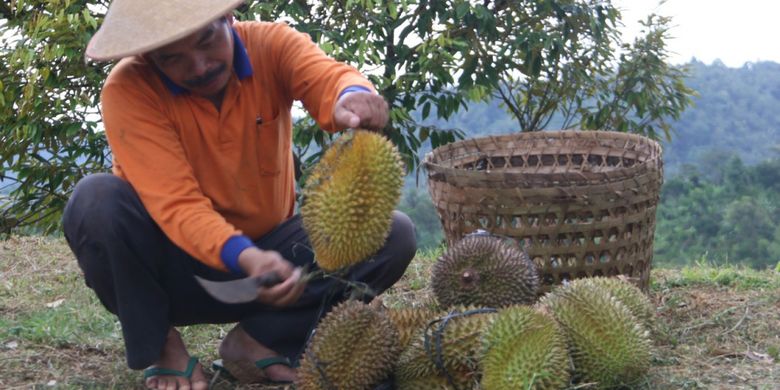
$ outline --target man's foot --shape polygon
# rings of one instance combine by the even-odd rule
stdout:
[[[175,375],[157,375],[149,377],[145,383],[146,387],[150,389],[165,390],[206,390],[209,386],[200,364],[198,362],[195,366],[190,377]],[[183,372],[186,371],[190,358],[185,346],[178,331],[171,327],[168,333],[164,347],[159,360],[153,364],[150,368],[158,368]]]
[[[275,352],[259,343],[242,329],[240,325],[236,325],[223,340],[219,349],[219,354],[225,362],[233,361],[246,362],[253,365],[257,360],[280,356]],[[283,382],[293,382],[296,378],[296,370],[284,364],[273,364],[264,368],[258,377],[265,377],[268,381]]]

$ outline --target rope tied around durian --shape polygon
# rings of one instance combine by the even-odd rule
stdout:
[[[478,309],[472,309],[461,312],[459,311],[453,311],[440,318],[430,321],[427,325],[424,334],[424,348],[428,357],[434,364],[440,375],[445,376],[449,385],[456,390],[459,390],[454,379],[445,366],[443,361],[442,338],[445,330],[450,320],[454,318],[463,317],[479,314],[494,313],[498,310],[494,308],[480,308]],[[440,323],[430,336],[429,334],[432,327],[438,323]],[[431,336],[433,339],[433,349],[431,345]]]
[[[314,354],[312,350],[306,349],[306,357],[311,360],[318,373],[323,385],[326,390],[339,390],[328,378],[324,368],[328,364],[327,362],[323,363]],[[308,344],[309,340],[307,338],[307,342],[304,344]]]

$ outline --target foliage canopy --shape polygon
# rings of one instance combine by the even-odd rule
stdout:
[[[563,113],[567,119],[562,125],[638,132],[655,138],[668,133],[668,118],[676,118],[687,106],[692,92],[683,84],[684,70],[667,65],[665,43],[669,19],[652,16],[646,20],[646,33],[632,44],[624,44],[619,36],[620,11],[607,0],[531,0],[527,1],[407,0],[401,2],[376,0],[264,2],[252,0],[239,7],[239,19],[284,20],[309,35],[329,54],[358,68],[368,76],[391,106],[391,120],[386,131],[402,153],[410,171],[419,163],[418,150],[426,144],[436,147],[464,136],[461,130],[431,126],[429,119],[447,118],[476,101],[498,96],[517,120],[520,131],[541,130],[555,113]],[[47,232],[58,229],[59,215],[75,183],[86,174],[110,169],[110,156],[100,128],[99,89],[112,64],[84,62],[83,49],[103,17],[109,0],[26,0],[0,4],[0,81],[3,91],[0,100],[0,177],[8,195],[0,201],[0,232],[30,225]],[[319,158],[319,147],[331,141],[306,117],[295,124],[296,156],[308,167]]]

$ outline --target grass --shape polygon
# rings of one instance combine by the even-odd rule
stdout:
[[[701,264],[679,270],[664,269],[653,271],[652,296],[656,304],[658,319],[654,335],[656,346],[655,366],[651,371],[652,388],[777,389],[780,382],[780,360],[777,355],[780,344],[780,274],[772,270],[759,271],[732,266],[717,267]]]
[[[84,283],[75,260],[63,240],[39,237],[13,237],[0,243],[0,389],[54,388],[63,389],[125,389],[142,388],[141,374],[126,368],[120,327],[114,317],[104,309]],[[655,346],[653,365],[641,389],[778,389],[780,381],[780,271],[758,271],[732,266],[699,265],[680,269],[654,269],[650,293],[657,311],[657,320],[653,335]],[[439,252],[419,253],[402,280],[382,297],[385,305],[392,307],[430,304],[434,298],[429,286],[430,270]],[[181,329],[191,353],[207,363],[217,358],[216,348],[230,325],[202,325]],[[218,377],[213,389],[232,389],[235,385]],[[245,389],[273,389],[256,385],[241,387]]]

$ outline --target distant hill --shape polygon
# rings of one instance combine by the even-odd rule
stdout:
[[[746,165],[752,165],[770,158],[780,155],[780,64],[769,62],[752,63],[739,68],[729,68],[719,62],[708,65],[694,60],[686,65],[691,73],[686,83],[699,93],[693,104],[672,126],[673,132],[671,141],[664,141],[664,157],[667,175],[677,173],[684,164],[706,167],[725,163],[731,155],[738,155]],[[468,137],[492,134],[503,134],[515,131],[518,127],[513,119],[500,105],[498,101],[487,103],[472,104],[469,108],[455,115],[447,121],[434,121],[437,126],[458,128],[466,131]]]
[[[704,167],[721,166],[727,162],[727,155],[737,155],[746,165],[754,165],[760,162],[780,155],[780,64],[769,62],[748,64],[740,68],[729,68],[718,62],[708,65],[698,62],[691,62],[689,66],[691,74],[688,84],[700,94],[694,101],[695,105],[687,110],[673,126],[675,132],[671,142],[665,144],[665,161],[669,173],[675,173],[684,163]]]

